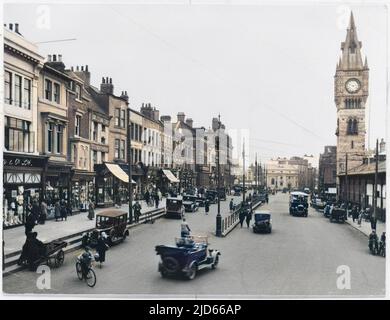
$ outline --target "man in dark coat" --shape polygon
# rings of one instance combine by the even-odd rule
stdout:
[[[61,213],[61,220],[63,221],[64,219],[67,220],[68,209],[64,200],[61,204],[61,209],[60,207]]]
[[[141,214],[141,206],[137,200],[133,207],[134,217],[136,219],[134,219],[137,224],[139,222],[139,218]]]
[[[107,249],[108,249],[108,245],[106,243],[106,239],[107,237],[105,233],[103,232],[98,238],[96,249],[97,253],[98,253],[99,257],[100,266],[102,266],[102,263],[105,262],[105,258]]]
[[[36,224],[36,221],[32,213],[29,213],[26,218],[25,228],[25,232],[26,236],[32,231]]]
[[[36,222],[39,221],[41,213],[41,211],[37,200],[34,200],[32,206],[31,212],[34,217],[34,218]]]
[[[160,199],[157,190],[154,195],[155,200],[155,204],[156,210],[158,208]]]
[[[210,208],[210,204],[208,199],[206,199],[205,204],[205,213],[208,214]]]
[[[229,204],[229,208],[231,213],[234,209],[234,203],[232,198]]]
[[[252,219],[252,210],[251,205],[250,203],[250,208],[247,210],[246,215],[246,223],[248,228],[249,228],[251,219]]]
[[[150,199],[150,194],[148,190],[147,190],[144,195],[144,200],[145,200],[147,205],[149,205]]]

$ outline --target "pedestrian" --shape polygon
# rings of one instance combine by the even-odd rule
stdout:
[[[370,221],[371,227],[372,230],[376,230],[376,217],[374,216],[373,207],[370,207],[369,212]]]
[[[109,248],[107,244],[106,245],[107,236],[105,232],[102,232],[98,239],[96,247],[96,251],[98,254],[98,262],[100,263],[100,267],[102,267],[102,263],[105,262],[106,252],[108,248]]]
[[[40,211],[40,216],[39,223],[41,224],[45,224],[45,221],[47,217],[47,210],[48,208],[46,202],[44,200],[41,202]]]
[[[150,194],[148,190],[147,189],[144,195],[144,200],[145,200],[147,205],[149,205],[150,199]]]
[[[159,206],[159,203],[160,199],[157,191],[155,194],[155,204],[156,210]]]
[[[94,211],[95,207],[93,202],[91,201],[93,200],[89,200],[88,209],[88,218],[89,220],[93,220],[95,216],[95,212]]]
[[[182,238],[189,237],[191,231],[185,218],[183,218],[181,225],[181,236]]]
[[[38,202],[35,198],[33,201],[33,202],[31,210],[31,212],[36,222],[38,222],[40,218],[41,212]]]
[[[140,204],[139,204],[138,200],[137,200],[133,207],[135,222],[136,223],[140,222],[139,221],[139,218],[141,214],[141,209],[142,209]]]
[[[361,209],[358,216],[358,226],[361,227],[361,223],[364,215],[364,210],[362,207]]]
[[[353,205],[352,212],[352,217],[354,223],[358,218],[358,209],[356,205],[354,207]]]
[[[67,216],[68,212],[66,204],[64,200],[63,200],[60,207],[61,216],[61,220],[62,222],[65,218],[65,222],[67,220]]]
[[[248,212],[247,210],[246,219],[247,228],[249,228],[251,219],[252,219],[252,214],[250,210]]]
[[[243,205],[240,211],[239,216],[239,220],[241,228],[243,227],[243,223],[246,217],[246,210],[244,205]]]
[[[205,202],[205,211],[206,215],[208,215],[210,207],[210,203],[208,199],[206,199]]]
[[[58,219],[62,218],[61,217],[61,207],[59,201],[57,200],[55,204],[55,220],[58,221]]]
[[[234,205],[233,198],[232,198],[229,204],[230,213],[231,212],[235,211],[234,210]]]
[[[32,231],[36,224],[36,221],[32,213],[28,213],[27,218],[26,216],[25,229],[25,233],[27,237]]]

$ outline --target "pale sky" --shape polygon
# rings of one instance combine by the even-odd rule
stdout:
[[[306,153],[318,156],[326,145],[336,145],[336,109],[333,98],[333,80],[341,42],[345,40],[349,9],[341,3],[336,5],[292,5],[288,6],[256,5],[140,5],[126,4],[116,5],[90,4],[48,5],[50,12],[50,29],[42,29],[42,8],[37,4],[6,4],[4,8],[4,23],[20,23],[20,30],[24,37],[34,42],[76,38],[74,41],[39,44],[41,55],[62,54],[66,67],[89,64],[93,85],[99,87],[102,75],[113,79],[116,95],[127,89],[132,108],[139,109],[142,102],[149,102],[160,110],[160,115],[170,114],[174,120],[179,111],[185,112],[186,116],[193,118],[195,126],[211,127],[211,119],[220,113],[222,121],[228,129],[249,129],[251,159],[256,151],[261,161],[278,156],[302,156]],[[385,6],[350,6],[354,13],[358,36],[363,45],[363,56],[367,55],[370,72],[370,127],[370,143],[372,149],[376,138],[385,137],[386,118],[387,16]]]

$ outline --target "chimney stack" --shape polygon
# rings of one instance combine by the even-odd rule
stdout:
[[[171,122],[171,116],[167,115],[162,115],[164,116],[161,116],[160,120],[163,122]]]
[[[179,112],[177,115],[177,120],[178,122],[182,121],[180,122],[185,122],[185,116],[184,112]]]
[[[100,86],[100,91],[105,94],[113,94],[114,92],[114,87],[112,83],[112,78],[107,77],[105,78],[106,79],[102,78],[102,82]]]
[[[62,55],[60,54],[51,54],[53,55],[48,55],[48,61],[45,63],[51,67],[61,72],[65,72],[65,65],[62,61]]]
[[[127,94],[127,91],[122,91],[121,94],[121,98],[125,99],[128,103],[129,99],[129,98]]]

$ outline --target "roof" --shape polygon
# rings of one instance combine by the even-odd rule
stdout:
[[[115,218],[126,214],[127,216],[127,212],[122,210],[116,209],[106,209],[108,210],[104,210],[96,214],[98,216],[110,217]]]
[[[363,164],[349,170],[348,171],[348,175],[360,175],[371,174],[375,174],[375,163],[370,163],[368,164]],[[378,173],[386,173],[386,161],[380,161],[378,164]]]
[[[289,193],[292,195],[299,196],[304,196],[308,197],[308,194],[303,192],[297,191]]]
[[[270,216],[271,212],[268,210],[258,210],[260,211],[255,211],[254,214],[269,214]]]

